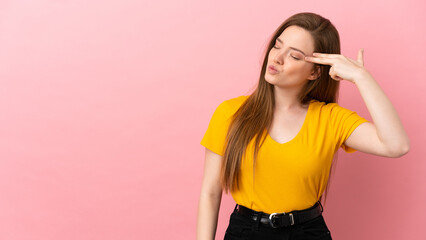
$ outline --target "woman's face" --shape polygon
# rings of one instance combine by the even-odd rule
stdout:
[[[288,26],[282,33],[275,42],[275,46],[269,51],[267,68],[265,74],[265,80],[277,87],[302,87],[307,81],[316,79],[318,75],[314,75],[313,69],[314,63],[308,62],[304,60],[304,56],[312,56],[314,49],[314,41],[309,32],[302,28],[297,26]],[[268,68],[273,65],[277,71],[272,71]]]

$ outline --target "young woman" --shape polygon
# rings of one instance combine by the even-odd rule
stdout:
[[[328,189],[329,175],[335,154],[340,147],[347,152],[360,151],[375,155],[389,157],[400,157],[409,151],[409,141],[395,109],[380,87],[363,65],[363,50],[359,51],[357,61],[340,55],[340,42],[337,30],[328,19],[313,13],[299,13],[292,16],[279,26],[272,37],[266,52],[257,87],[251,95],[232,98],[224,101],[215,110],[201,144],[206,148],[204,174],[198,209],[197,240],[214,239],[216,232],[218,215],[223,190],[230,191],[236,203],[225,234],[225,239],[331,239],[331,234],[322,216],[323,208],[322,200],[324,191]],[[357,86],[374,122],[370,122],[356,113],[337,104],[339,84],[343,79]]]

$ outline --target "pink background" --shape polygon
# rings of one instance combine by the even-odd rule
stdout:
[[[158,1],[61,1],[34,0],[30,1],[0,1],[0,239],[12,240],[129,239],[195,239],[198,200],[204,163],[204,150],[200,142],[215,108],[223,100],[249,93],[257,82],[264,50],[269,37],[279,24],[294,13],[305,11],[315,12],[331,20],[340,33],[343,55],[355,59],[359,48],[365,48],[365,66],[373,75],[395,106],[411,140],[411,151],[400,159],[384,158],[358,152],[348,154],[339,149],[339,159],[324,214],[334,239],[426,239],[426,192],[425,131],[426,29],[426,1],[320,1],[312,0],[291,2],[287,1]],[[348,82],[341,82],[340,104],[371,120],[369,113],[356,87]],[[231,195],[223,195],[216,238],[222,239],[234,204]]]

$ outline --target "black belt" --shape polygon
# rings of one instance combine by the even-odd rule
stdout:
[[[255,211],[241,205],[237,204],[234,210],[240,214],[246,216],[255,221],[258,221],[258,217],[261,217],[260,221],[261,223],[269,225],[274,228],[283,227],[289,226],[302,223],[308,221],[321,215],[323,211],[323,208],[319,200],[311,207],[307,209],[301,210],[296,210],[291,212],[275,213],[269,214],[262,212]]]

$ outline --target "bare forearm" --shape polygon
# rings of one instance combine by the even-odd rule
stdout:
[[[214,196],[201,195],[199,201],[198,209],[197,226],[197,240],[214,240],[215,238],[217,226],[219,209],[220,209],[221,200],[221,196],[212,197]]]
[[[398,115],[394,107],[379,85],[369,72],[365,70],[360,72],[359,77],[354,82],[358,88],[373,120],[379,138],[388,149],[393,152],[404,153],[408,152],[410,143],[409,144],[409,139],[406,133]]]

